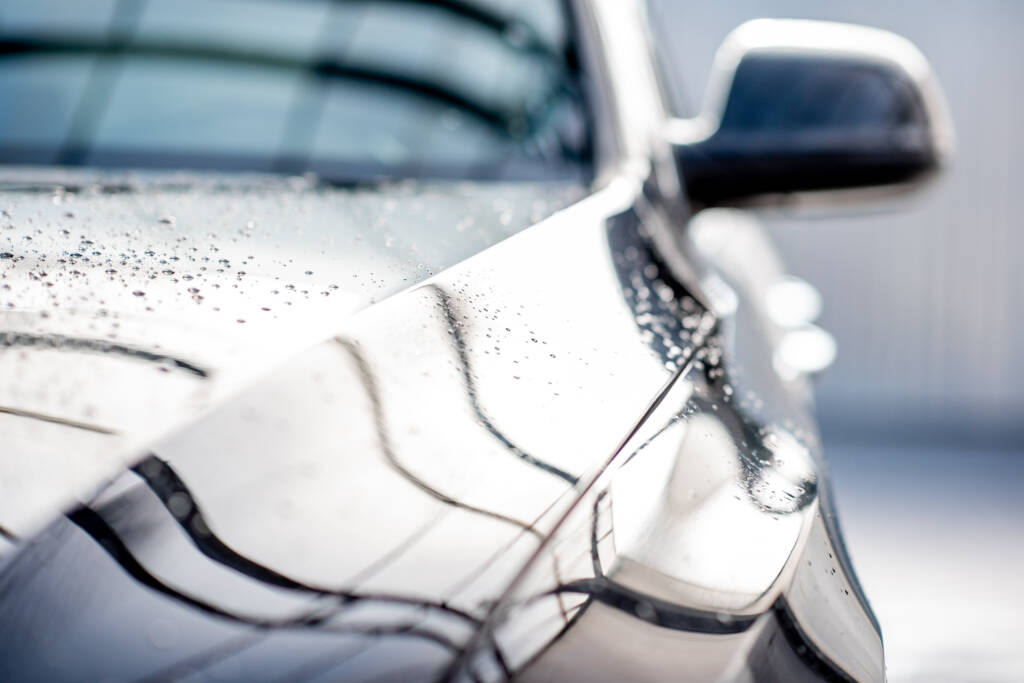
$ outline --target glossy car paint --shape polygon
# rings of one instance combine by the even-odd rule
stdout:
[[[140,444],[190,418],[297,351],[338,329],[350,315],[510,236],[584,195],[584,187],[571,183],[472,184],[409,182],[355,190],[317,186],[302,178],[230,177],[191,174],[78,172],[12,168],[0,173],[0,191],[8,222],[0,236],[0,291],[3,295],[4,353],[0,359],[0,416],[5,432],[0,525],[19,536],[28,536],[77,494],[85,495],[132,460]]]
[[[689,217],[670,149],[661,133],[666,118],[650,62],[643,19],[634,5],[613,0],[577,6],[588,69],[594,75],[599,173],[589,196],[421,282],[364,306],[321,340],[230,395],[206,402],[185,426],[149,440],[145,448],[120,443],[118,457],[133,464],[37,534],[11,545],[0,570],[0,674],[7,680],[185,679],[288,680],[441,679],[610,680],[880,680],[885,678],[880,635],[843,551],[829,498],[803,376],[780,377],[772,352],[778,332],[764,307],[762,283],[743,269],[742,231],[699,240],[683,228]],[[60,426],[66,432],[96,433],[95,425],[77,418]],[[82,382],[115,376],[105,368]]]

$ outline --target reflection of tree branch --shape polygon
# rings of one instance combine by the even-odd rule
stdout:
[[[591,543],[591,559],[592,567],[595,577],[600,577],[604,575],[598,547],[599,541],[598,535],[599,507],[601,502],[606,496],[608,492],[606,488],[598,494],[595,499],[592,510],[592,517],[590,543]]]
[[[302,590],[322,595],[334,592],[328,590],[316,588],[289,578],[236,552],[212,532],[193,495],[169,464],[151,454],[132,468],[157,496],[187,534],[195,546],[207,557],[242,574],[266,584],[293,590]],[[172,511],[169,506],[172,500],[177,504],[178,508]]]
[[[465,503],[454,498],[425,482],[401,463],[396,454],[391,440],[376,380],[368,363],[359,348],[351,341],[341,338],[336,338],[337,343],[350,355],[356,365],[360,378],[371,404],[375,419],[375,426],[381,451],[386,461],[401,475],[418,488],[444,504],[480,514],[514,525],[534,535],[540,535],[533,525],[501,513]]]
[[[839,668],[824,654],[813,640],[808,637],[784,595],[779,597],[773,607],[773,613],[787,643],[791,649],[810,670],[824,681],[835,681],[841,683],[855,683],[855,679]]]
[[[286,589],[311,593],[320,596],[331,596],[341,598],[344,603],[364,600],[401,603],[419,607],[437,609],[475,624],[479,621],[467,612],[442,604],[397,596],[359,593],[314,586],[294,579],[256,562],[234,550],[212,532],[194,496],[170,465],[154,455],[150,455],[132,469],[140,476],[157,496],[200,551],[209,558],[240,573],[263,583]],[[179,507],[176,513],[169,508],[173,497]],[[184,506],[187,510],[182,514]]]
[[[655,440],[680,420],[685,413],[685,404],[682,410],[671,417],[649,437],[636,448],[623,462],[623,467],[629,463],[633,458],[637,456]]]
[[[800,493],[793,497],[792,509],[766,505],[756,493],[756,487],[765,482],[766,474],[774,469],[774,453],[761,460],[749,453],[765,443],[762,431],[764,424],[754,420],[734,407],[719,410],[716,402],[695,392],[679,412],[671,417],[624,460],[623,467],[681,419],[689,414],[711,415],[728,433],[733,443],[737,461],[743,471],[742,484],[752,501],[763,510],[776,514],[789,514],[800,511],[816,499],[818,492],[817,481],[813,471],[802,481],[793,483],[800,486]]]
[[[734,633],[746,630],[757,616],[721,616],[715,613],[681,606],[643,593],[621,585],[604,574],[599,552],[598,524],[600,516],[599,506],[608,493],[607,488],[596,496],[592,509],[590,540],[591,563],[595,575],[593,579],[582,579],[559,585],[547,594],[581,593],[596,601],[626,612],[643,620],[665,628],[705,633]]]
[[[356,344],[339,336],[336,341],[347,352],[354,362],[374,413],[374,423],[381,451],[386,461],[401,475],[424,492],[445,504],[489,517],[512,524],[540,539],[544,536],[533,525],[497,512],[471,505],[455,499],[426,483],[405,467],[399,460],[392,444],[379,391],[374,374],[363,354]],[[500,667],[507,675],[509,670],[497,645],[492,643],[491,648]]]
[[[455,653],[460,646],[444,635],[418,626],[419,620],[387,625],[363,624],[331,624],[330,620],[351,604],[370,602],[395,603],[426,610],[436,610],[457,617],[475,627],[480,621],[468,613],[443,603],[396,596],[339,591],[312,586],[295,580],[257,563],[233,550],[211,532],[190,491],[169,465],[154,456],[150,456],[134,468],[170,511],[169,502],[172,496],[185,496],[176,500],[178,506],[188,501],[188,514],[175,517],[197,548],[208,557],[248,577],[276,587],[339,598],[340,602],[334,607],[288,619],[256,619],[234,613],[172,587],[155,576],[135,557],[116,531],[94,510],[83,506],[68,514],[68,518],[89,535],[136,581],[175,601],[183,603],[206,614],[260,629],[294,629],[313,628],[322,632],[371,636],[402,636],[429,640]],[[179,662],[165,672],[169,675],[194,661],[204,662],[208,665],[230,656],[255,644],[261,635],[223,644],[185,662]],[[508,667],[499,662],[506,673]]]
[[[261,620],[237,615],[197,598],[184,593],[166,584],[147,570],[135,557],[117,533],[95,510],[82,506],[67,514],[67,518],[90,536],[134,579],[145,586],[166,596],[190,606],[206,614],[263,628],[270,627],[307,626],[317,624],[323,617],[306,616],[294,619],[278,620]]]
[[[563,595],[572,591],[556,591],[541,594],[538,598],[548,597],[553,595],[557,600],[560,613],[565,623],[556,635],[528,660],[520,666],[519,671],[525,671],[535,662],[541,658],[579,619],[595,600],[589,594],[582,603],[569,615],[562,601]],[[592,567],[596,577],[604,576],[598,551],[598,544],[602,539],[598,537],[598,531],[599,505],[609,492],[605,489],[597,495],[592,510],[592,516],[590,528],[590,550]],[[553,558],[556,569],[555,579],[563,587],[562,580],[557,571],[558,563],[557,553]],[[492,637],[492,646],[495,652],[500,654],[500,648]]]
[[[165,365],[169,365],[203,379],[209,378],[211,371],[181,358],[102,340],[67,336],[54,334],[39,334],[20,332],[0,332],[0,347],[25,347],[95,353],[103,355],[113,355]]]
[[[423,289],[433,291],[437,296],[445,316],[445,320],[454,339],[454,346],[467,396],[471,406],[480,423],[501,443],[504,448],[526,462],[544,471],[554,475],[574,485],[580,481],[578,477],[531,455],[512,442],[492,421],[480,404],[470,360],[466,351],[466,345],[450,294],[438,284],[424,285]]]
[[[776,455],[765,447],[765,439],[763,435],[764,423],[752,419],[738,409],[716,410],[716,403],[696,393],[688,401],[700,412],[711,415],[727,430],[735,446],[736,457],[743,471],[742,484],[751,500],[761,509],[774,514],[790,514],[801,511],[816,499],[818,492],[816,472],[808,471],[807,476],[799,482],[792,482],[795,486],[799,485],[799,494],[792,498],[792,509],[767,505],[756,491],[757,486],[765,483],[767,474],[776,468]],[[756,458],[756,449],[760,447],[769,453],[765,458]]]
[[[584,594],[597,601],[660,627],[691,632],[716,634],[737,633],[746,630],[756,619],[757,615],[721,615],[708,611],[685,607],[629,588],[605,577],[599,577],[594,579],[582,579],[555,587],[549,594],[570,593]]]
[[[338,613],[335,611],[312,613],[292,618],[280,619],[258,619],[237,614],[195,597],[168,585],[154,575],[140,563],[114,529],[95,510],[82,506],[67,514],[67,518],[91,537],[133,578],[143,585],[175,601],[183,603],[206,614],[261,629],[316,628],[321,631],[343,634],[378,635],[408,635],[431,640],[450,650],[457,650],[458,646],[445,636],[419,628],[414,623],[394,625],[332,624],[327,622]],[[416,605],[425,608],[436,606],[425,602]]]
[[[178,661],[160,670],[135,681],[135,683],[162,683],[192,678],[196,674],[256,646],[266,639],[265,632],[249,632],[241,636],[209,648],[190,657]],[[371,643],[359,648],[352,649],[351,644],[306,661],[279,677],[268,679],[278,683],[295,683],[299,681],[312,679],[331,669],[343,664],[347,661],[366,652],[375,647],[377,643]],[[395,635],[410,635],[409,631],[403,631]]]
[[[441,680],[454,681],[470,664],[470,659],[483,642],[493,643],[496,624],[507,615],[510,601],[522,582],[545,552],[549,552],[549,545],[601,478],[622,454],[627,446],[662,403],[678,381],[690,371],[694,362],[692,358],[673,373],[603,463],[590,474],[587,481],[574,490],[576,500],[563,511],[539,546],[508,585],[502,595],[491,607],[481,626],[455,659]],[[548,593],[555,594],[557,589]]]
[[[114,435],[118,432],[113,429],[89,423],[78,421],[63,417],[39,412],[6,406],[0,406],[0,413],[28,419],[36,420],[91,432],[109,435]]]
[[[135,683],[164,683],[168,681],[177,681],[216,664],[253,646],[265,639],[265,632],[259,631],[254,632],[250,631],[236,638],[218,644],[192,656],[178,661],[162,669],[136,680]]]
[[[326,653],[307,661],[283,674],[273,679],[268,683],[297,683],[298,681],[325,680],[325,674],[355,657],[371,651],[377,644],[373,643],[362,649],[353,651],[350,647],[331,653]],[[335,673],[335,680],[346,680],[351,677],[339,677]],[[474,683],[479,683],[475,678]]]

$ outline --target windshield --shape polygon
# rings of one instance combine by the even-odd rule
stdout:
[[[0,163],[135,168],[179,168],[311,173],[336,181],[402,177],[533,179],[586,176],[590,158],[586,119],[567,10],[560,0],[32,0],[1,0],[0,5]]]

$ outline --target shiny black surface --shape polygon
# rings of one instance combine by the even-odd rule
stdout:
[[[738,60],[732,69],[719,64],[721,87],[728,90],[722,111],[706,113],[708,136],[679,144],[677,151],[690,198],[700,206],[723,205],[763,195],[905,184],[933,172],[943,162],[944,117],[929,100],[921,83],[923,76],[902,55],[871,51],[873,33],[865,29],[859,39],[865,48],[860,53],[830,41],[830,26],[808,22],[805,28],[793,28],[800,39],[811,44],[734,46],[739,54],[720,56],[720,61]],[[736,33],[750,32],[754,21]]]

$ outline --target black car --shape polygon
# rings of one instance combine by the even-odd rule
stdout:
[[[759,202],[857,201],[912,185],[941,167],[951,142],[944,104],[924,58],[905,40],[878,30],[818,22],[758,20],[731,33],[718,55],[703,115],[687,121],[670,117],[644,6],[623,0],[350,0],[43,0],[0,8],[0,681],[657,680],[884,680],[881,634],[842,545],[814,423],[809,378],[835,354],[829,336],[814,326],[814,291],[786,275],[756,223],[734,208]]]

